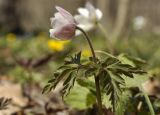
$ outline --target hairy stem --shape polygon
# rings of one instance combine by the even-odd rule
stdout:
[[[94,76],[96,88],[96,93],[98,108],[98,115],[103,115],[102,105],[101,94],[99,80],[99,76]],[[88,35],[82,28],[78,27],[75,28],[79,30],[82,32],[86,39],[88,43],[92,53],[94,62],[96,63],[97,62],[95,53],[91,42]]]
[[[143,92],[144,96],[149,108],[151,115],[155,115],[155,113],[152,105],[150,100],[148,96],[145,92]]]
[[[101,94],[99,80],[99,76],[95,76],[94,78],[95,78],[96,92],[97,99],[98,107],[98,112],[99,114],[97,115],[103,115],[102,105]]]
[[[144,97],[149,108],[150,112],[151,115],[156,115],[153,108],[152,104],[148,96],[145,91],[144,91],[142,87],[141,88],[141,89],[143,93]]]
[[[92,53],[94,61],[96,62],[96,56],[91,42],[88,35],[87,34],[83,29],[77,26],[76,29],[80,30],[82,32],[86,39],[88,43]]]

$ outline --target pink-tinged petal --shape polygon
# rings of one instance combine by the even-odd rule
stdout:
[[[56,37],[62,40],[66,40],[71,39],[75,36],[75,32],[76,28],[75,24],[68,24],[66,25],[61,28],[57,29],[54,33],[55,37]]]
[[[95,13],[96,12],[97,19],[100,20],[102,18],[103,14],[101,11],[102,10],[96,9]]]
[[[58,6],[56,6],[57,11],[65,18],[71,23],[75,23],[75,21],[73,17],[69,12],[62,8]]]
[[[57,28],[58,26],[58,28],[64,25],[69,24],[71,24],[67,21],[69,20],[67,20],[59,13],[55,13],[55,17],[50,19],[51,20],[51,24],[52,28]]]
[[[78,12],[81,13],[79,14],[87,18],[89,18],[89,11],[85,8],[78,8]]]
[[[62,15],[71,16],[72,18],[72,16],[69,12],[62,8],[58,6],[56,6],[57,11],[59,11]]]
[[[62,8],[61,7],[57,7],[55,8],[59,11],[56,13],[55,14],[53,18],[51,18],[51,23],[52,29],[50,29],[50,36],[53,38],[61,40],[64,40],[73,39],[71,38],[75,36],[76,24],[76,22],[73,16],[68,12]]]
[[[55,18],[58,20],[65,21],[65,23],[69,23],[67,19],[68,18],[66,18],[62,15],[60,15],[62,14],[58,12],[56,13],[55,14]]]
[[[56,39],[57,40],[61,40],[59,39],[55,36],[56,29],[55,31],[55,29],[51,29],[49,30],[50,36],[50,37]]]
[[[64,26],[62,25],[70,24],[68,20],[65,18],[59,13],[55,13],[55,20],[51,20],[54,21],[52,27],[56,28],[59,27]]]
[[[67,19],[60,13],[58,12],[54,14],[55,18],[59,20],[63,20],[67,21]]]
[[[52,28],[53,27],[54,27],[56,23],[56,19],[54,18],[50,18]]]

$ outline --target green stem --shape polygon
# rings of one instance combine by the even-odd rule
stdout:
[[[144,96],[149,108],[151,115],[156,115],[153,108],[152,104],[148,96],[144,90],[142,89],[144,88],[141,88]]]
[[[82,32],[86,39],[88,43],[92,53],[94,61],[96,62],[96,56],[91,42],[88,35],[87,34],[83,29],[77,26],[76,29],[80,30]]]
[[[95,80],[96,89],[96,93],[98,106],[98,112],[99,114],[97,115],[103,115],[102,105],[101,94],[99,80],[99,76],[94,76]]]
[[[95,76],[94,74],[95,83],[96,87],[96,93],[98,108],[98,115],[103,115],[102,105],[101,94],[99,80],[99,76]],[[88,43],[92,53],[94,62],[96,63],[97,62],[95,53],[91,42],[87,33],[81,28],[77,26],[76,29],[80,30],[82,32],[86,39]]]
[[[108,35],[105,29],[101,23],[97,23],[98,26],[101,30],[104,35],[108,41],[110,41],[108,37]]]
[[[105,29],[101,23],[97,23],[97,24],[101,31],[104,35],[106,39],[106,44],[107,44],[111,54],[114,54],[113,44],[109,38],[107,33]]]

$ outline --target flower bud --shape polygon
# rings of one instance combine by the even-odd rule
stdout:
[[[76,21],[75,21],[73,16],[67,11],[62,8],[57,6],[56,8],[58,12],[54,14],[56,15],[52,18],[51,19],[51,23],[52,29],[49,30],[50,34],[50,37],[61,40],[67,40],[71,39],[75,36],[76,26]]]

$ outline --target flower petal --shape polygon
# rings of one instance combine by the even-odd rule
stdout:
[[[56,6],[57,11],[65,18],[71,23],[75,23],[75,21],[73,17],[69,12],[62,8],[58,6]]]
[[[55,36],[56,29],[55,31],[55,29],[51,29],[49,30],[50,36],[50,37],[56,39],[57,40],[61,40]]]
[[[86,5],[86,7],[89,12],[89,19],[92,20],[95,22],[94,20],[96,20],[97,19],[96,10],[94,6],[89,2],[87,2]]]
[[[80,24],[84,24],[89,22],[89,19],[81,15],[75,15],[74,17],[77,23]]]
[[[76,15],[75,18],[76,22],[77,21],[79,28],[80,26],[83,30],[88,31],[93,29],[95,24],[91,21],[85,17],[80,15]],[[79,35],[79,31],[78,34],[75,35]]]
[[[85,8],[78,8],[78,12],[83,16],[87,18],[89,18],[89,11]]]
[[[92,23],[87,23],[85,24],[78,24],[78,27],[82,28],[85,32],[86,30],[86,32],[91,30],[94,29],[95,25]],[[77,29],[75,35],[77,36],[81,34],[82,33],[78,30]]]
[[[63,40],[67,40],[72,39],[72,38],[75,34],[76,27],[75,24],[69,24],[65,25],[63,27],[59,28],[54,32],[54,36],[59,39]]]
[[[55,34],[55,29],[51,29],[49,30],[50,36],[51,38],[55,38],[54,32]]]
[[[95,12],[95,7],[89,2],[87,2],[86,5],[86,7],[90,13],[93,12]]]
[[[101,11],[102,10],[96,9],[95,13],[96,12],[97,19],[100,20],[102,18],[103,14]]]
[[[52,17],[51,19],[50,17],[51,25],[53,28],[56,24],[56,19]]]
[[[56,27],[60,27],[67,24],[70,24],[70,22],[59,13],[55,13],[55,19],[53,20],[53,17],[51,21],[54,21],[52,22],[52,26],[56,28]]]

